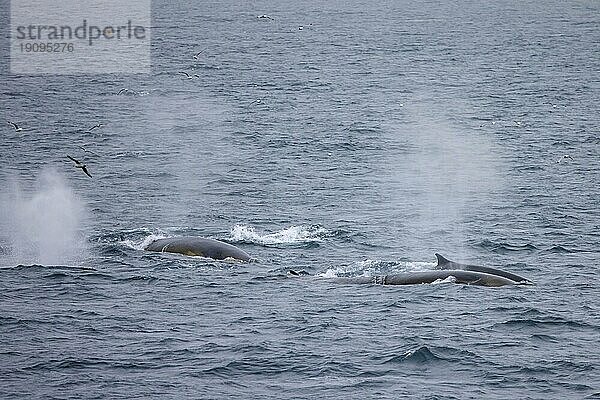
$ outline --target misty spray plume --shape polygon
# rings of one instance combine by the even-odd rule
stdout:
[[[415,248],[443,252],[447,251],[454,257],[461,258],[469,241],[489,233],[474,231],[472,221],[479,221],[486,216],[479,211],[493,209],[496,197],[501,196],[504,185],[504,166],[492,139],[464,126],[453,126],[438,108],[428,103],[427,107],[414,106],[408,110],[412,119],[397,129],[411,148],[404,158],[397,158],[391,168],[394,172],[394,186],[398,189],[394,200],[403,212],[396,219],[402,222],[405,235],[402,242],[410,249]]]
[[[63,178],[55,170],[42,171],[38,178],[32,191],[23,188],[19,182],[14,181],[10,187],[3,189],[0,219],[3,234],[0,239],[5,255],[2,264],[13,264],[72,265],[81,260],[85,252],[85,238],[79,230],[84,217],[84,208],[81,201],[74,193]]]

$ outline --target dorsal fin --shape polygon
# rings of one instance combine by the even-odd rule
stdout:
[[[440,267],[444,266],[444,265],[452,263],[452,262],[445,258],[441,255],[439,253],[435,253],[435,255],[437,258],[437,262],[438,262],[437,266]]]

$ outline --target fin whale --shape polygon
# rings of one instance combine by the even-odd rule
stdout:
[[[406,285],[433,283],[437,281],[446,279],[450,277],[455,278],[454,283],[492,287],[498,287],[508,285],[517,285],[521,283],[505,277],[481,272],[461,270],[432,270],[430,271],[419,271],[368,277],[346,278],[339,278],[335,281],[339,283],[358,284]]]
[[[459,263],[451,261],[445,258],[441,254],[435,253],[438,263],[436,268],[440,270],[460,270],[484,273],[503,277],[511,280],[515,282],[521,282],[532,283],[529,280],[518,275],[512,273],[489,267],[480,266],[464,264]]]
[[[200,256],[220,260],[231,258],[243,261],[248,261],[252,258],[246,252],[230,244],[218,240],[198,237],[174,237],[170,238],[158,239],[149,244],[145,249],[149,251],[177,253],[190,256]]]
[[[364,277],[335,278],[335,283],[350,284],[370,284],[393,285],[408,285],[432,283],[452,277],[454,283],[492,287],[496,287],[510,285],[522,285],[533,284],[530,280],[509,272],[504,271],[493,268],[456,263],[448,260],[436,252],[438,262],[437,269],[432,270],[408,272],[395,274]],[[290,270],[290,275],[295,276],[301,275],[300,273]]]

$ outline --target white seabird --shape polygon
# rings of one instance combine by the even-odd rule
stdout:
[[[556,163],[560,163],[564,160],[569,159],[572,161],[574,161],[574,160],[570,155],[566,154],[567,155],[563,155],[560,159],[556,161]]]
[[[20,126],[15,123],[8,120],[6,121],[11,125],[12,125],[15,130],[15,132],[21,132],[23,130]]]
[[[85,147],[83,146],[85,145],[80,145],[77,147],[81,148],[84,152],[88,152],[97,156],[99,156],[101,155],[91,150],[89,150]]]

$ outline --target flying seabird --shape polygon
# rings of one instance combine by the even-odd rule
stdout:
[[[187,78],[187,79],[200,78],[200,75],[197,74],[191,75],[189,73],[182,71],[181,71],[178,73],[184,74]]]
[[[121,94],[130,94],[139,95],[140,93],[136,91],[131,89],[124,88],[118,91],[117,96]]]
[[[264,98],[258,98],[260,99],[255,99],[255,100],[248,104],[248,107],[254,104],[261,104]]]
[[[101,123],[99,123],[95,125],[86,131],[86,132],[90,132],[94,129],[96,128],[100,128],[105,125]]]
[[[273,20],[275,19],[270,16],[265,14],[257,16],[257,18],[262,19],[268,19]]]
[[[12,125],[15,130],[15,132],[19,132],[23,130],[22,128],[15,123],[8,120],[6,121],[11,125]]]
[[[261,93],[256,93],[263,96],[261,97],[259,97],[247,104],[247,107],[249,107],[255,104],[258,105],[262,104],[271,94],[269,91],[264,91]]]
[[[490,121],[491,125],[495,125],[501,122],[499,121]],[[480,123],[479,127],[483,127],[487,125],[489,123],[485,122],[481,124]],[[516,124],[516,121],[515,122]]]
[[[138,95],[139,93],[137,91],[126,88],[121,88],[117,94],[118,95],[131,93],[135,95]]]
[[[101,156],[99,154],[91,150],[89,150],[85,147],[83,146],[85,145],[79,145],[79,149],[80,147],[84,152],[88,152],[97,156]]]
[[[82,170],[85,174],[91,178],[92,178],[91,174],[88,171],[85,164],[82,163],[78,160],[68,155],[67,156],[68,158],[74,162],[75,162],[75,167],[78,168],[82,169]]]
[[[204,52],[207,48],[204,49],[200,51],[192,57],[195,59],[198,59],[200,54]]]
[[[571,156],[567,154],[568,155],[563,155],[560,159],[555,162],[559,163],[563,162],[562,161],[566,159],[570,159],[570,160],[574,161],[574,160]]]

